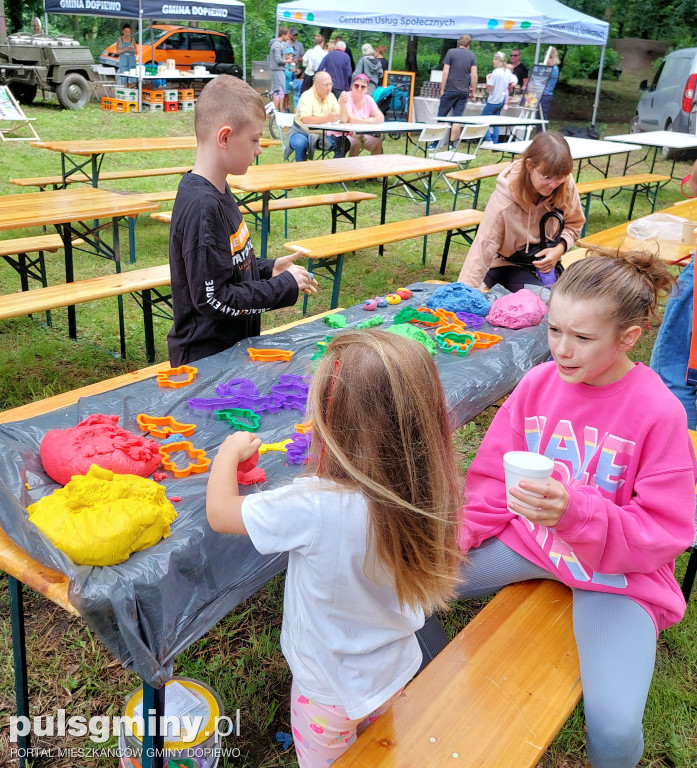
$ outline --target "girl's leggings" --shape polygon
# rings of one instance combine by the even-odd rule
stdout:
[[[587,734],[587,755],[593,768],[635,768],[644,752],[642,719],[655,664],[656,642],[655,625],[646,611],[630,598],[621,595],[573,589],[573,628],[579,656]],[[460,598],[478,597],[490,594],[509,584],[534,579],[555,579],[554,575],[533,564],[493,537],[476,549],[471,550],[461,572],[463,581],[458,591]]]
[[[308,699],[302,695],[293,680],[291,691],[291,725],[298,761],[299,768],[326,768],[352,745],[359,734],[389,709],[392,704],[401,694],[401,690],[366,717],[358,719],[349,719],[342,707],[318,703]]]

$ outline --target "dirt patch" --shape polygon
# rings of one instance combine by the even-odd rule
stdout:
[[[648,40],[637,38],[624,38],[610,40],[610,46],[622,56],[621,67],[623,71],[623,77],[630,76],[636,77],[640,80],[650,78],[654,71],[654,65],[657,60],[666,54],[670,47],[669,43],[664,41]]]

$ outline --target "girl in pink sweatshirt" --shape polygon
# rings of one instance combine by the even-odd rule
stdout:
[[[513,292],[528,284],[542,284],[536,270],[548,274],[553,270],[561,271],[560,262],[564,253],[572,247],[580,235],[585,220],[576,186],[572,176],[573,163],[568,144],[562,134],[548,132],[537,134],[520,159],[513,163],[498,176],[496,187],[487,204],[476,236],[457,280],[477,289],[484,282],[489,288],[498,282]],[[564,223],[558,243],[535,254],[534,263],[523,266],[516,265],[523,261],[529,262],[533,259],[522,256],[541,243],[540,226],[543,216],[554,211],[562,213]],[[545,241],[553,242],[559,226],[554,219],[545,222]]]
[[[496,415],[468,472],[461,548],[470,554],[463,571],[462,597],[482,596],[514,582],[538,578],[553,578],[572,588],[574,631],[579,654],[587,731],[587,754],[591,768],[634,768],[643,753],[643,713],[654,668],[657,632],[680,621],[686,605],[674,575],[674,559],[694,541],[696,463],[687,429],[685,411],[655,373],[641,363],[633,363],[628,355],[640,336],[647,316],[655,309],[659,292],[669,287],[674,279],[656,255],[633,253],[620,258],[596,256],[575,263],[563,273],[553,288],[548,320],[549,344],[554,360],[531,369]],[[512,450],[537,452],[554,460],[554,475],[546,481],[522,481],[510,491],[515,500],[507,506],[502,454]]]

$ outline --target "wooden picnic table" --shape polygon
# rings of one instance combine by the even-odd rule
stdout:
[[[632,222],[625,222],[614,227],[582,237],[576,244],[579,248],[596,249],[608,251],[613,251],[620,247],[624,249],[639,248],[653,248],[658,241],[660,248],[660,257],[665,261],[672,264],[681,264],[695,251],[695,244],[683,244],[679,242],[653,239],[644,240],[633,238],[627,235],[627,227]],[[692,220],[692,216],[697,214],[697,200],[685,200],[655,213],[664,213]]]
[[[90,182],[94,186],[98,186],[99,174],[105,154],[181,150],[195,150],[197,145],[196,136],[186,136],[152,137],[138,137],[118,139],[100,139],[36,142],[30,142],[32,146],[61,154],[61,174],[64,181],[76,173],[81,174],[86,182]],[[279,140],[260,138],[261,148],[279,144]],[[80,163],[71,159],[70,155],[90,158]]]
[[[118,223],[120,219],[158,210],[159,205],[136,195],[127,195],[91,187],[82,187],[59,190],[0,196],[0,231],[19,230],[24,228],[53,226],[62,238],[65,257],[65,282],[74,282],[73,241],[77,236],[94,248],[98,256],[114,261],[117,274],[121,269],[121,261]],[[75,310],[73,306],[68,308],[69,333],[72,340],[77,338]],[[112,226],[112,246],[104,239],[102,229]],[[123,333],[122,296],[118,296],[120,329]],[[97,219],[108,219],[107,223],[98,223]]]
[[[262,226],[260,255],[266,259],[269,224],[269,214],[268,205],[272,192],[317,185],[383,177],[380,224],[385,223],[387,195],[390,190],[405,185],[426,202],[425,214],[429,215],[431,180],[432,172],[458,168],[455,163],[399,154],[385,154],[381,155],[309,161],[290,165],[282,163],[253,166],[243,176],[228,176],[229,186],[250,193],[248,201],[261,197],[262,203]],[[417,186],[417,181],[426,180],[426,190]],[[392,185],[388,184],[389,176],[395,176],[396,180]],[[407,179],[403,177],[416,173],[416,178]],[[245,198],[239,203],[244,206]]]

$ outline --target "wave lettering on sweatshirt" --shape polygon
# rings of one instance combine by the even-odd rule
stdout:
[[[625,482],[628,463],[637,445],[634,441],[607,433],[600,437],[596,427],[584,426],[582,438],[578,436],[569,420],[560,419],[552,430],[547,430],[547,417],[542,416],[525,417],[525,437],[528,450],[545,455],[555,461],[555,470],[565,483],[575,485],[591,485],[605,492],[612,499]],[[606,574],[590,571],[582,565],[569,545],[562,541],[554,530],[541,526],[535,526],[527,521],[531,531],[535,530],[536,541],[558,570],[563,562],[576,581],[591,582],[621,589],[626,587],[627,580],[624,574]]]

